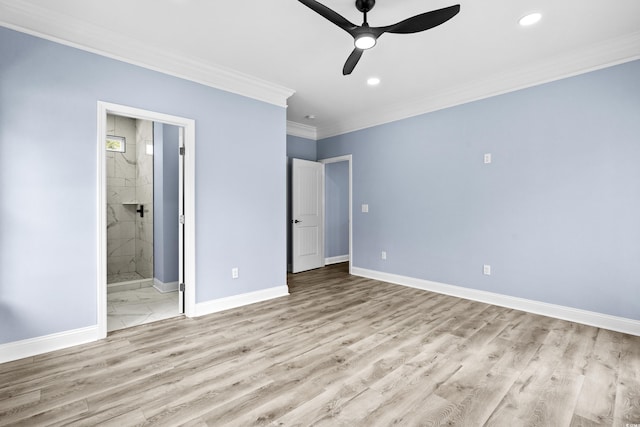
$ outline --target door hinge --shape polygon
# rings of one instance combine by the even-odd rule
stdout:
[[[184,283],[180,283],[179,286],[179,290],[180,292],[184,292],[185,290],[185,285]]]
[[[185,224],[185,215],[179,215],[179,223],[181,224]]]
[[[183,146],[181,147],[179,147],[179,153],[180,155],[184,155],[185,153],[185,147]]]

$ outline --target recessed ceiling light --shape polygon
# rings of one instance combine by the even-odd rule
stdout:
[[[371,77],[367,80],[367,84],[371,86],[375,86],[379,84],[380,83],[380,79],[376,77]]]
[[[542,19],[542,14],[538,12],[534,12],[526,15],[521,18],[520,17],[519,24],[522,26],[530,26],[535,24],[540,21],[541,17]]]

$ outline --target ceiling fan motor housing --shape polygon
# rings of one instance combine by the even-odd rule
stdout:
[[[369,12],[374,6],[375,4],[375,0],[356,0],[355,5],[356,3],[356,7],[360,12],[365,13]]]

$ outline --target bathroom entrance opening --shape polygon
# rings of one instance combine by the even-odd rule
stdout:
[[[184,314],[192,317],[195,305],[194,276],[194,183],[193,152],[195,148],[195,125],[193,120],[114,104],[98,102],[98,248],[99,258],[97,299],[99,336],[104,337],[110,331]]]

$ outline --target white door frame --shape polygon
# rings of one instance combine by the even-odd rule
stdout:
[[[353,197],[352,186],[352,154],[318,160],[321,163],[326,164],[347,161],[348,163],[348,187],[349,195],[348,199],[349,201],[348,205],[349,247],[349,274],[352,274],[352,269],[354,256],[353,252],[352,215],[352,201]],[[323,204],[326,210],[326,204],[323,199]],[[326,185],[325,187],[325,193],[326,191]],[[325,218],[327,217],[325,212]],[[325,228],[325,234],[326,232],[326,226]],[[325,196],[323,192],[323,197]]]
[[[107,194],[105,138],[107,130],[107,114],[111,114],[164,123],[184,128],[184,144],[185,148],[184,163],[184,194],[185,228],[184,234],[185,244],[184,250],[185,316],[190,317],[195,316],[195,160],[195,121],[191,119],[110,103],[98,101],[97,106],[97,184],[98,188],[97,213],[97,241],[98,245],[97,292],[97,313],[98,339],[105,338],[107,334],[107,285],[106,281],[107,271],[107,235],[106,231],[107,223],[106,208]]]

